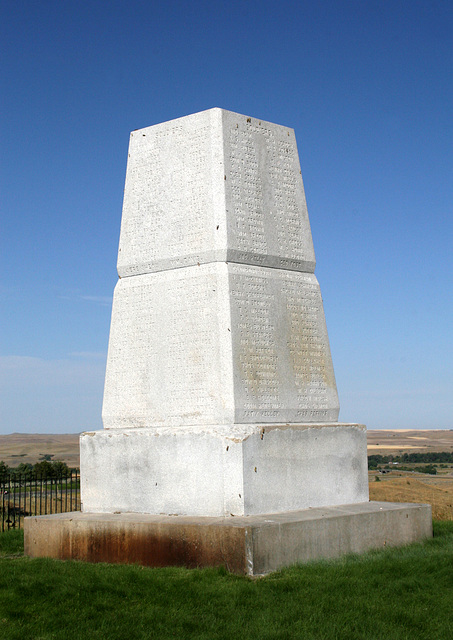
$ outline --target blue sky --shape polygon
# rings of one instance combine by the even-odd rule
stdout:
[[[453,5],[447,1],[391,0],[203,2],[119,0],[93,1],[19,0],[1,3],[1,202],[0,433],[23,432],[65,433],[102,428],[101,407],[112,295],[117,278],[116,264],[129,131],[216,106],[295,128],[297,138],[331,346],[340,397],[342,421],[364,422],[370,428],[453,428],[453,260],[452,189]]]

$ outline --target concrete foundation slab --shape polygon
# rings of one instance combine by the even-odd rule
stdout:
[[[321,558],[333,558],[349,553],[361,553],[369,550],[404,545],[432,537],[431,505],[376,502],[355,504],[255,516],[220,518],[180,516],[161,516],[124,513],[119,514],[71,513],[25,518],[25,554],[32,557],[48,557],[92,562],[137,563],[150,567],[177,566],[189,567],[224,566],[231,572],[252,576],[265,574],[296,563],[302,563]]]

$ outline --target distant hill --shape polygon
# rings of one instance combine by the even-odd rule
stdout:
[[[15,433],[7,435],[0,435],[0,461],[2,460],[10,467],[16,466],[22,462],[34,464],[40,460],[44,455],[51,456],[51,460],[60,460],[66,463],[70,467],[80,467],[79,444],[79,434],[31,434]]]
[[[23,434],[15,433],[8,435],[0,435],[0,458],[10,467],[16,466],[21,462],[34,464],[40,460],[43,455],[50,455],[52,460],[60,460],[64,462],[70,467],[79,467],[80,463],[79,450],[79,434]],[[368,446],[368,453],[397,454],[406,452],[453,451],[453,430],[369,430],[367,434]]]
[[[440,451],[453,452],[453,430],[436,430],[370,430],[367,432],[368,454],[380,454],[384,455],[393,454],[398,455],[405,452],[422,453]]]

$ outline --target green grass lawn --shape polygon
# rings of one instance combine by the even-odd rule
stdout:
[[[228,574],[224,569],[190,570],[172,568],[162,569],[24,558],[21,554],[24,545],[19,531],[0,534],[0,638],[17,639],[97,639],[194,638],[206,640],[225,639],[296,639],[449,640],[453,639],[453,522],[436,522],[433,540],[400,549],[393,549],[289,568],[255,580]]]

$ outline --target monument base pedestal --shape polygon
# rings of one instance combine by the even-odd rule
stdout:
[[[81,434],[80,445],[82,511],[93,513],[133,512],[138,513],[219,517],[244,516],[293,511],[308,508],[367,502],[369,497],[366,446],[366,430],[363,425],[338,423],[274,424],[248,424],[112,429]]]
[[[365,502],[355,504],[245,517],[221,517],[161,516],[131,513],[109,514],[74,512],[47,516],[29,517],[25,519],[25,554],[32,557],[47,557],[95,562],[124,563],[138,563],[149,567],[182,566],[190,568],[212,566],[225,566],[230,572],[251,576],[262,575],[290,565],[322,558],[332,558],[349,553],[359,553],[388,546],[399,546],[432,537],[431,505],[376,502]]]

